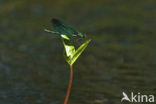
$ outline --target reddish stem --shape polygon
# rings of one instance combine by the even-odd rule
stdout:
[[[65,98],[64,103],[64,104],[68,104],[68,101],[71,90],[72,83],[73,75],[73,69],[71,64],[70,69],[70,75],[68,87]]]

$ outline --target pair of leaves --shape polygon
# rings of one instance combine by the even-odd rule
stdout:
[[[69,38],[65,35],[61,35],[62,41],[65,48],[65,50],[64,55],[65,59],[70,66],[74,64],[74,63],[85,49],[88,45],[91,40],[89,40],[84,43],[76,50],[75,49],[74,45],[72,43]]]

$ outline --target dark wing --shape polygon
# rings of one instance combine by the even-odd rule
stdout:
[[[51,22],[53,27],[58,33],[63,34],[69,36],[77,36],[78,32],[74,29],[68,25],[63,23],[62,21],[56,19],[52,19],[52,21]]]

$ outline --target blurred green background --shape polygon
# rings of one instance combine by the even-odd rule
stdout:
[[[92,38],[92,41],[87,48],[74,65],[74,77],[71,95],[69,100],[69,104],[120,104],[123,91],[130,95],[130,92],[145,94],[149,95],[152,94],[156,94],[156,5],[156,0],[98,0],[94,1],[90,0],[0,0],[0,104],[63,104],[69,77],[69,68],[64,59],[62,54],[63,46],[60,39],[48,33],[44,32],[45,28],[53,30],[50,23],[51,18],[54,17],[62,20],[79,30],[81,32],[86,34],[88,38]],[[126,101],[124,104],[128,104]]]

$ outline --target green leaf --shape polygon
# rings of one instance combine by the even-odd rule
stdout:
[[[89,40],[84,43],[75,51],[75,47],[74,46],[70,40],[67,36],[62,34],[61,37],[65,50],[64,54],[63,54],[66,61],[69,65],[72,65],[77,59],[85,49],[91,40]]]
[[[65,48],[65,53],[67,57],[69,57],[70,60],[72,58],[74,53],[75,53],[75,48],[71,41],[70,40],[66,35],[61,35],[62,41]]]
[[[70,61],[71,61],[70,64],[70,65],[74,64],[74,63],[85,49],[88,45],[91,40],[92,39],[89,40],[84,43],[77,49],[72,58]]]
[[[67,56],[65,50],[63,54],[66,61],[70,66],[71,61],[70,57]]]

